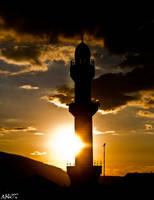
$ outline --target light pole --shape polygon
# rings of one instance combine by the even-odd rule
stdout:
[[[103,174],[105,178],[105,149],[106,143],[103,144],[104,154],[104,173]]]

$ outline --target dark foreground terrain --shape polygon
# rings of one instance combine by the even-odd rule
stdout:
[[[59,198],[68,199],[103,199],[107,198],[126,199],[138,199],[144,196],[148,199],[153,199],[154,189],[154,173],[132,173],[128,174],[123,177],[105,177],[100,177],[99,183],[91,185],[81,186],[81,185],[77,188],[72,188],[70,185],[70,181],[66,173],[60,169],[52,166],[46,165],[42,163],[20,156],[9,154],[4,153],[0,153],[0,199],[43,199],[41,200],[50,199],[61,199]]]

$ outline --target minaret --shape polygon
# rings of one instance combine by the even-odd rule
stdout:
[[[67,171],[71,179],[73,184],[77,184],[78,181],[83,183],[88,182],[99,176],[101,172],[101,166],[93,166],[93,145],[92,122],[92,116],[97,112],[98,108],[98,103],[92,102],[91,99],[91,82],[95,75],[94,60],[90,59],[91,55],[90,51],[87,45],[83,42],[83,38],[82,41],[77,47],[75,51],[75,61],[71,61],[70,72],[71,77],[75,83],[75,102],[69,105],[69,111],[75,118],[75,134],[80,137],[85,144],[85,146],[79,154],[75,158],[75,166],[68,166]]]

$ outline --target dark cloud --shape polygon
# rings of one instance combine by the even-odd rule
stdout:
[[[72,8],[71,8],[69,3],[68,8],[65,4],[65,8],[61,9],[59,5],[57,5],[46,3],[37,3],[37,8],[35,4],[28,4],[27,2],[23,5],[19,4],[18,5],[14,4],[9,6],[3,5],[1,5],[0,11],[1,15],[4,20],[5,24],[4,23],[3,28],[8,29],[12,28],[14,29],[21,34],[24,33],[32,34],[32,35],[44,37],[45,35],[50,38],[51,41],[53,42],[57,41],[59,34],[61,34],[65,36],[74,36],[74,34],[79,33],[81,34],[81,29],[86,29],[90,30],[95,28],[97,23],[92,20],[91,19],[90,15],[85,15],[86,10],[81,7],[83,6],[81,6],[77,8],[77,5]],[[90,8],[88,14],[91,10]]]
[[[15,75],[27,72],[36,71],[45,71],[47,70],[47,66],[43,64],[43,62],[40,58],[41,55],[43,50],[42,50],[40,46],[31,44],[32,45],[19,45],[13,44],[15,45],[1,45],[0,48],[0,63],[1,61],[0,70],[0,74],[13,75]]]
[[[93,96],[97,98],[101,101],[103,110],[110,110],[115,109],[126,104],[131,101],[136,101],[141,99],[141,95],[140,94],[136,95],[133,94],[143,90],[153,90],[154,88],[154,83],[153,79],[154,73],[154,68],[152,67],[143,67],[141,68],[137,68],[132,71],[125,74],[120,73],[118,74],[106,74],[101,76],[93,81],[93,85],[92,90]]]
[[[148,66],[150,67],[145,67],[137,68],[132,71],[125,74],[120,73],[118,74],[109,74],[103,75],[93,81],[93,88],[92,92],[94,96],[98,98],[102,103],[102,107],[106,110],[115,109],[126,104],[131,101],[137,101],[141,103],[140,100],[144,101],[143,97],[143,94],[137,92],[143,91],[147,91],[152,90],[154,89],[154,78],[153,80],[154,74],[154,70],[153,66]],[[151,101],[151,96],[149,99],[144,102],[144,106],[148,106]]]
[[[100,6],[96,3],[86,6],[77,4],[73,5],[65,3],[65,7],[61,7],[54,3],[42,3],[37,2],[37,6],[34,4],[25,2],[16,5],[14,2],[9,4],[9,6],[5,3],[1,3],[0,14],[1,17],[0,24],[1,35],[5,37],[0,37],[3,42],[4,38],[6,43],[14,41],[19,42],[47,42],[54,44],[58,42],[71,42],[76,41],[76,37],[80,38],[81,32],[84,31],[88,34],[93,36],[97,40],[101,39],[102,44],[112,53],[117,54],[127,54],[127,58],[122,65],[123,67],[128,66],[144,65],[148,63],[153,63],[154,43],[153,35],[154,35],[153,11],[149,10],[147,13],[145,8],[137,10],[133,7],[126,6],[126,7],[118,9],[117,5],[113,10],[110,6]],[[35,62],[39,62],[35,53],[39,53],[38,50],[27,52],[24,48],[24,55],[27,55],[27,59],[30,59],[33,52]],[[15,59],[19,59],[23,58],[23,51],[15,58],[15,52],[11,50],[13,53],[9,53],[10,48],[7,52],[2,52],[9,56],[14,57]],[[66,38],[73,38],[70,40],[66,40]]]
[[[92,97],[99,100],[101,105],[100,109],[107,111],[116,110],[120,109],[122,106],[126,106],[128,104],[134,104],[139,105],[142,107],[147,108],[154,107],[153,102],[154,78],[153,80],[154,74],[154,68],[152,67],[140,67],[142,68],[137,68],[130,72],[123,74],[124,73],[110,74],[105,74],[93,80],[92,85]],[[72,96],[72,91],[68,95],[69,89],[67,88],[66,87],[64,91],[63,89],[63,93],[59,93],[58,95],[50,97],[49,99],[52,98],[58,98],[61,103],[67,103],[71,100]]]
[[[111,56],[114,54],[125,55],[125,60],[120,57],[115,57],[112,62],[116,63],[116,65],[111,65],[113,68],[119,65],[124,68],[127,67],[132,68],[132,72],[118,73],[114,74],[110,73],[105,74],[97,78],[93,82],[92,93],[94,98],[98,98],[104,110],[115,110],[133,101],[139,101],[141,98],[141,94],[135,95],[131,93],[137,93],[142,90],[149,90],[153,89],[154,83],[153,78],[154,72],[153,68],[154,62],[153,56],[154,52],[154,23],[153,12],[149,11],[147,15],[141,8],[138,12],[132,10],[132,6],[130,11],[127,6],[123,9],[113,11],[110,7],[100,7],[95,3],[88,7],[73,5],[74,6],[67,5],[63,8],[57,5],[42,3],[37,3],[37,6],[23,2],[22,4],[12,4],[8,5],[2,4],[0,10],[0,14],[1,18],[0,23],[0,29],[5,37],[1,41],[5,38],[5,42],[15,41],[11,38],[17,38],[15,42],[28,42],[27,38],[32,42],[36,41],[40,42],[41,40],[47,42],[52,43],[52,45],[57,44],[57,42],[71,42],[74,40],[64,40],[66,39],[79,37],[83,30],[97,40],[102,39]],[[41,60],[40,55],[41,50],[38,48],[22,47],[17,48],[13,47],[1,49],[1,53],[7,60],[12,59],[15,61],[22,62],[26,60],[33,64],[37,64],[37,70],[47,71],[48,70],[46,66],[42,67],[41,66],[45,59]],[[67,92],[65,87],[65,93],[58,91],[56,95],[48,99],[51,100],[54,98],[60,99],[62,103],[68,102],[72,95]],[[96,52],[95,56],[99,59],[102,55]],[[146,104],[153,105],[153,99]],[[56,50],[57,46],[52,52],[52,54]],[[47,55],[51,57],[48,50]],[[31,68],[26,71],[31,71]],[[71,58],[68,56],[67,60]],[[1,73],[7,73],[7,71],[3,72]]]
[[[3,28],[7,29],[12,28],[14,29],[22,35],[24,33],[28,33],[36,36],[39,35],[43,37],[46,35],[53,42],[58,40],[58,36],[62,35],[66,37],[73,37],[77,34],[80,35],[82,30],[84,30],[98,38],[105,38],[105,44],[110,50],[118,52],[127,51],[134,49],[135,50],[146,45],[145,40],[150,41],[148,32],[152,30],[150,27],[153,18],[152,17],[153,12],[148,11],[148,15],[145,15],[145,9],[143,13],[141,8],[137,11],[131,7],[131,14],[128,8],[130,7],[120,8],[116,7],[113,9],[109,6],[100,6],[96,3],[89,4],[84,6],[79,3],[74,5],[68,4],[65,2],[65,7],[61,7],[58,5],[53,3],[44,3],[30,4],[27,2],[23,2],[23,4],[15,4],[13,1],[9,6],[4,3],[1,5],[0,12],[1,16],[4,21]],[[150,33],[150,37],[152,37],[153,33]],[[149,30],[148,29],[144,26],[148,26]]]
[[[35,63],[33,64],[41,65],[40,61],[38,59],[39,55],[40,57],[41,52],[39,47],[38,46],[34,46],[30,45],[31,46],[13,46],[5,48],[2,48],[1,51],[1,56],[3,56],[7,59],[10,60],[14,60],[16,62],[25,62],[23,61],[27,62],[29,61]]]
[[[55,99],[61,100],[60,101],[60,103],[63,104],[68,104],[72,102],[73,100],[74,89],[70,88],[65,85],[61,86],[61,87],[57,89],[57,91],[55,95],[51,96],[48,98],[50,102],[53,102],[53,104]]]
[[[15,132],[25,132],[32,131],[36,131],[36,128],[32,127],[15,127],[11,128],[5,127],[0,127],[0,133],[4,133]]]
[[[67,65],[70,61],[74,52],[74,46],[70,45],[65,45],[67,46],[61,45],[49,45],[29,44],[24,44],[26,45],[19,44],[14,45],[16,44],[5,47],[1,47],[0,52],[0,63],[1,61],[0,70],[0,74],[15,75],[22,74],[28,72],[35,72],[44,71],[42,72],[48,71],[48,69],[53,63],[54,65],[54,61],[63,61],[62,65]]]

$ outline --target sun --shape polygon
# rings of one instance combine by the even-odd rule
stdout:
[[[84,149],[85,145],[79,137],[75,135],[73,128],[69,126],[65,126],[61,128],[57,128],[52,136],[51,135],[50,141],[50,145],[51,149],[54,153],[54,157],[55,156],[57,160],[64,161],[62,162],[74,164],[75,155],[79,154],[83,147]]]

